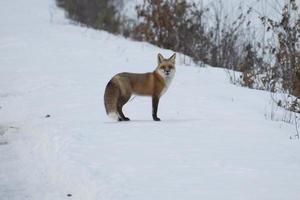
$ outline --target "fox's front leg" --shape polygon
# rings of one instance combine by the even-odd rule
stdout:
[[[158,121],[160,121],[160,118],[157,117],[157,112],[159,100],[159,97],[157,96],[153,96],[152,99],[152,114],[153,120]]]

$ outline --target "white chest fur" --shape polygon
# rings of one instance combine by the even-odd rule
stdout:
[[[167,76],[163,73],[160,73],[160,74],[163,78],[165,82],[165,86],[161,92],[160,95],[160,97],[165,94],[169,87],[175,75],[175,70],[173,71]]]

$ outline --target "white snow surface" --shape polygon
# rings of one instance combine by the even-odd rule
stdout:
[[[125,114],[131,118],[131,122],[113,122],[105,115],[103,96],[106,84],[113,75],[121,71],[138,72],[152,71],[156,67],[157,52],[169,57],[173,52],[155,47],[146,43],[136,42],[106,33],[70,24],[61,11],[55,7],[55,3],[49,0],[1,0],[0,5],[0,193],[0,200],[58,200],[63,199],[98,200],[180,200],[184,199],[193,200],[205,199],[210,200],[300,200],[300,144],[298,140],[289,138],[296,133],[294,125],[269,120],[270,102],[268,92],[252,90],[231,85],[223,70],[209,67],[183,66],[178,55],[176,75],[168,91],[161,99],[158,112],[161,122],[153,122],[151,116],[151,99],[144,97],[136,97],[125,106]]]

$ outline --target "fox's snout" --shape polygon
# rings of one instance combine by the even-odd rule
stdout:
[[[174,72],[175,71],[171,68],[161,68],[160,70],[162,75],[163,73],[164,77],[168,77],[172,75]]]

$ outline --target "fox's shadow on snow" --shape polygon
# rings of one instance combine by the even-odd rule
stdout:
[[[201,121],[201,119],[189,118],[191,119],[163,119],[160,121],[155,121],[151,119],[132,119],[129,121],[105,121],[104,123],[108,124],[121,123],[119,124],[128,123],[153,123],[157,124],[164,123],[184,123],[194,121]]]

